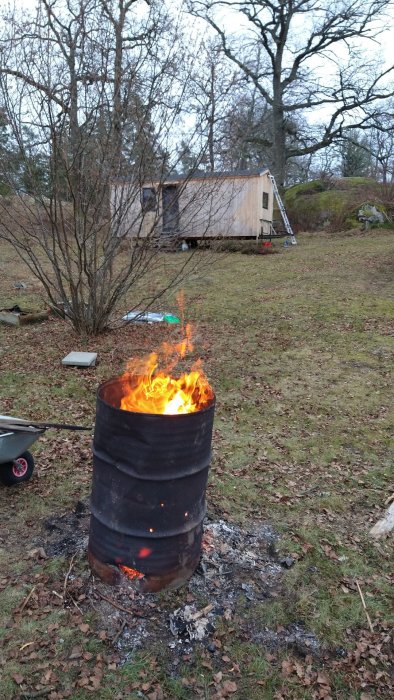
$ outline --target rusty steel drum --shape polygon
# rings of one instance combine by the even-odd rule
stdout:
[[[142,590],[150,591],[178,587],[189,578],[197,566],[200,558],[204,516],[206,508],[205,495],[210,460],[215,399],[207,408],[194,413],[171,415],[149,414],[125,411],[119,408],[124,391],[121,377],[106,382],[98,388],[93,452],[93,479],[91,499],[91,519],[88,552],[91,568],[102,580],[112,584],[119,583],[123,575],[118,567],[123,565],[144,575],[136,580]]]

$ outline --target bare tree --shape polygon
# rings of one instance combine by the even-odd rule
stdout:
[[[172,153],[174,146],[173,132],[182,120],[183,103],[193,62],[181,39],[179,14],[175,17],[162,2],[135,0],[39,0],[37,13],[30,17],[12,10],[4,19],[4,27],[0,42],[0,88],[6,122],[18,155],[31,175],[30,196],[26,196],[18,172],[2,159],[2,179],[7,181],[14,196],[11,203],[2,197],[0,203],[3,209],[0,235],[11,243],[41,282],[52,305],[63,309],[78,333],[96,334],[107,327],[118,302],[151,272],[158,259],[158,247],[154,244],[162,211],[157,205],[147,221],[143,207],[135,205],[147,180],[154,178],[158,187],[176,166]],[[49,169],[46,182],[38,180],[31,169],[38,158],[44,159]],[[127,179],[127,194],[110,199],[114,183]],[[184,273],[187,262],[184,258],[176,273],[162,288],[175,283]],[[142,291],[134,303],[149,304],[153,298]],[[180,78],[177,69],[180,63],[184,66]]]
[[[373,127],[368,131],[368,141],[369,149],[373,164],[372,173],[377,180],[381,180],[385,184],[394,182],[394,136],[393,129],[394,105],[391,100],[387,103],[382,105],[378,113],[375,114]]]
[[[199,50],[199,60],[193,73],[192,79],[194,88],[193,98],[196,103],[195,108],[201,114],[202,138],[206,138],[206,159],[209,171],[213,172],[222,159],[224,135],[224,126],[228,111],[234,107],[234,97],[238,91],[238,85],[242,77],[239,70],[229,64],[222,51],[220,42],[219,43],[216,37],[205,39]]]
[[[238,85],[243,76],[226,58],[222,52],[220,43],[216,37],[204,37],[198,45],[192,72],[188,76],[188,92],[185,103],[185,108],[189,110],[194,119],[194,127],[191,134],[199,134],[199,141],[190,142],[190,132],[183,135],[178,147],[181,162],[180,167],[183,172],[188,172],[197,166],[199,170],[212,173],[219,168],[223,168],[223,151],[226,134],[225,124],[229,111],[234,108],[235,95],[238,94]],[[197,153],[202,155],[201,161],[197,162],[196,157]]]
[[[271,129],[271,122],[268,104],[253,84],[246,80],[244,75],[242,80],[238,80],[232,91],[232,99],[227,107],[227,111],[220,123],[221,160],[225,167],[239,169],[255,168],[271,161],[270,152],[272,144]],[[260,51],[257,55],[257,65],[260,61]]]
[[[393,89],[385,83],[394,68],[382,68],[359,48],[361,40],[376,40],[384,22],[389,22],[384,12],[393,4],[390,0],[275,0],[189,0],[190,12],[205,18],[220,38],[225,55],[239,67],[259,92],[270,108],[272,117],[272,157],[271,168],[281,185],[286,179],[286,164],[289,159],[314,153],[341,138],[348,129],[370,127],[374,104],[391,94]],[[323,109],[327,117],[320,129],[299,130],[297,116],[301,113],[309,114]],[[238,34],[234,37],[227,31],[223,21],[223,14],[235,10],[246,25],[244,36],[240,39]],[[288,135],[294,128],[298,131],[290,144]],[[262,51],[265,58],[263,65],[256,58]]]

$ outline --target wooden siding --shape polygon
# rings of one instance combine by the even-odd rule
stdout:
[[[173,181],[169,184],[177,186],[179,199],[179,227],[177,233],[182,239],[214,238],[218,237],[229,238],[258,237],[261,232],[269,233],[272,221],[273,205],[273,195],[272,186],[267,171],[260,175],[196,178],[185,181]],[[118,185],[113,188],[112,196],[113,206],[118,198],[126,199],[130,197],[128,204],[128,214],[123,227],[123,235],[139,235],[143,237],[151,235],[153,226],[156,234],[166,236],[162,231],[162,192],[157,183],[146,183],[146,187],[155,187],[158,192],[156,212],[142,212],[140,196],[128,194],[127,184]],[[263,192],[268,193],[268,208],[263,208]]]

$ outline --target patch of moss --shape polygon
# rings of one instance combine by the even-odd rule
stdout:
[[[295,200],[301,196],[308,195],[312,195],[327,190],[327,185],[321,180],[314,180],[305,183],[301,183],[293,186],[286,190],[284,197],[285,203],[290,206]]]
[[[360,177],[349,177],[330,181],[316,180],[291,187],[285,192],[284,201],[290,221],[296,230],[316,230],[328,228],[338,230],[361,227],[357,216],[360,206],[367,201],[382,211],[383,207],[380,202],[374,202],[373,190],[380,187],[372,178]]]
[[[0,196],[8,196],[11,192],[11,190],[9,186],[5,183],[4,182],[0,182]]]
[[[376,181],[372,178],[366,177],[362,177],[349,177],[339,178],[335,180],[335,187],[338,189],[348,190],[358,186],[375,185]]]

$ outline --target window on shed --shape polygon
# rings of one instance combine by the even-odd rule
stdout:
[[[156,192],[155,188],[149,187],[143,187],[141,194],[141,200],[142,208],[144,213],[154,211],[156,210]]]
[[[269,207],[269,193],[265,192],[263,192],[262,205],[264,209],[268,209]]]

